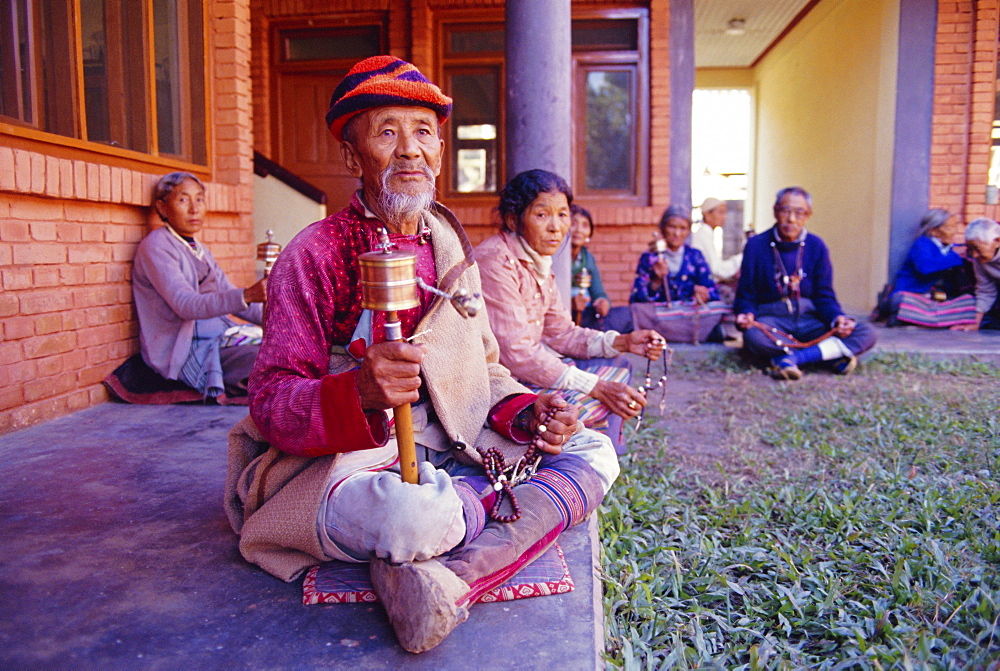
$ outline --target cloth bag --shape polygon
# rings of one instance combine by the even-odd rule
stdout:
[[[899,308],[898,317],[899,321],[930,328],[946,328],[956,325],[975,324],[976,313],[974,296],[965,294],[953,299],[939,302],[927,296],[910,292],[900,292],[902,297]]]
[[[653,329],[669,342],[697,344],[706,341],[710,333],[720,322],[725,314],[730,313],[730,308],[720,301],[713,301],[702,305],[687,301],[683,302],[678,301],[670,304],[664,303],[632,303],[630,307],[634,329]]]

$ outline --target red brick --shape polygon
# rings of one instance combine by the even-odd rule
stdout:
[[[89,163],[86,166],[86,198],[89,200],[99,200],[100,192],[100,187],[99,166],[95,164]]]
[[[31,317],[23,316],[14,316],[3,319],[3,339],[6,341],[16,340],[29,337],[34,335],[34,322]]]
[[[54,313],[50,314],[44,314],[34,317],[35,323],[35,335],[46,335],[62,331],[62,315],[59,313]]]
[[[68,159],[59,159],[60,189],[59,196],[63,198],[71,198],[74,194],[74,183],[73,162]]]
[[[0,316],[5,318],[18,313],[19,311],[19,300],[18,296],[8,293],[0,292]]]
[[[0,386],[0,410],[6,410],[23,405],[24,401],[23,391],[21,387],[4,388]]]
[[[47,289],[25,292],[20,297],[20,309],[23,314],[37,314],[67,310],[72,307],[71,295],[67,291]]]
[[[45,156],[31,151],[30,156],[31,182],[30,189],[33,193],[39,194],[44,193],[46,184],[45,165]]]
[[[60,197],[60,178],[59,159],[52,156],[44,156],[44,192],[47,196],[55,198]]]
[[[84,267],[82,266],[61,265],[59,268],[60,270],[60,284],[68,286],[82,284],[84,281]]]
[[[112,259],[112,253],[111,249],[105,246],[84,244],[76,245],[70,246],[68,250],[68,259],[69,263],[91,264],[104,263]]]
[[[79,199],[85,199],[87,196],[87,162],[79,160],[73,160],[73,174],[74,196]]]
[[[64,359],[65,355],[59,356],[46,357],[33,362],[37,365],[37,373],[36,377],[47,377],[59,374],[64,371]]]
[[[60,284],[61,268],[56,266],[38,266],[32,269],[32,281],[35,287],[45,287],[56,286]]]
[[[102,201],[109,201],[111,198],[111,167],[103,164],[99,166],[99,199]]]
[[[25,359],[35,359],[69,351],[76,346],[77,338],[76,334],[72,333],[62,332],[43,336],[36,336],[22,341]]]
[[[12,291],[30,288],[32,286],[31,277],[31,271],[30,267],[20,267],[18,268],[7,268],[0,271],[0,277],[2,277],[3,289],[6,291]]]
[[[36,241],[54,241],[57,239],[56,234],[56,223],[51,221],[34,221],[29,224],[29,228],[32,239]]]
[[[30,152],[18,149],[14,149],[14,170],[15,190],[26,193],[30,191],[31,167]]]
[[[5,220],[7,221],[0,221],[0,239],[9,242],[25,242],[30,241],[30,232],[27,222],[21,221]]]
[[[59,243],[31,243],[27,244],[16,245],[12,248],[14,264],[20,265],[41,264],[57,264],[66,262],[66,245]]]
[[[0,190],[7,191],[14,191],[16,182],[15,179],[15,172],[14,153],[11,148],[0,146]]]

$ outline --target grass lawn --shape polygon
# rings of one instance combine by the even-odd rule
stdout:
[[[816,371],[797,383],[776,383],[734,362],[736,357],[720,357],[694,371],[675,366],[672,375],[705,381],[694,412],[679,413],[637,433],[619,479],[602,506],[600,519],[606,620],[606,657],[609,668],[840,669],[927,668],[1000,669],[1000,370],[986,365],[939,363],[880,354],[846,379]],[[675,450],[681,436],[720,436],[710,467]]]

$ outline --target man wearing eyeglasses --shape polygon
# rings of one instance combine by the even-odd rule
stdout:
[[[812,211],[811,195],[800,187],[787,187],[777,193],[774,206],[775,226],[753,237],[746,245],[734,306],[737,326],[744,331],[744,348],[752,357],[769,361],[771,376],[779,380],[797,380],[802,378],[802,365],[823,363],[835,373],[845,375],[855,370],[858,355],[870,349],[876,341],[872,327],[844,315],[833,288],[833,271],[827,247],[821,238],[805,230]]]

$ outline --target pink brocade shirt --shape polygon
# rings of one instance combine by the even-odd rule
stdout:
[[[552,274],[540,282],[532,268],[532,261],[522,247],[516,234],[501,231],[476,247],[475,254],[480,273],[491,326],[500,346],[500,360],[518,380],[543,387],[553,387],[568,366],[554,352],[576,358],[588,358],[588,344],[599,332],[575,325],[561,297]]]
[[[264,337],[249,384],[250,413],[257,427],[271,445],[292,454],[311,457],[383,446],[389,437],[386,415],[383,411],[362,411],[356,383],[357,368],[335,375],[328,374],[332,348],[350,346],[362,314],[358,255],[375,249],[382,224],[371,216],[356,194],[347,208],[301,230],[281,253],[268,279]],[[400,249],[417,253],[416,274],[432,287],[438,282],[431,243],[421,245],[417,236],[391,236]],[[398,313],[405,338],[411,335],[433,298],[428,292],[417,290],[422,306]],[[533,397],[509,404],[500,433],[512,439],[509,414],[524,407]],[[373,330],[376,342],[384,338],[384,313],[375,313]],[[356,355],[364,351],[352,346],[350,351]],[[502,401],[493,410],[501,411]]]

